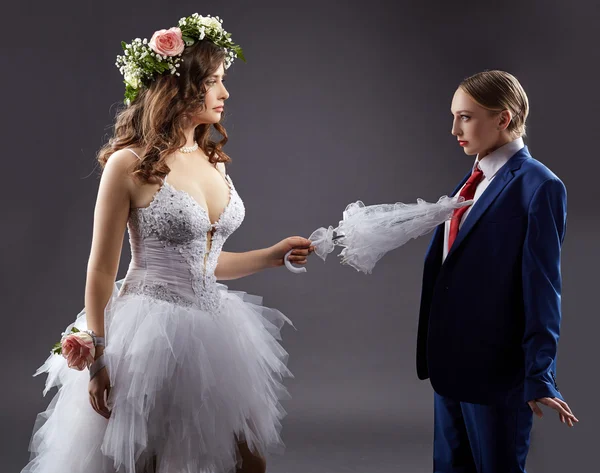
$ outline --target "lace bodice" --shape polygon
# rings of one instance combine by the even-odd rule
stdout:
[[[215,310],[221,301],[214,273],[220,253],[226,240],[242,223],[245,213],[244,206],[230,178],[225,176],[230,192],[228,203],[216,223],[212,224],[205,209],[187,192],[176,189],[165,180],[148,207],[130,209],[128,229],[132,255],[131,263],[120,294],[137,294],[186,306],[194,306],[206,310]]]

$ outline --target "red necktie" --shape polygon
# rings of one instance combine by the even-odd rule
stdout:
[[[470,200],[474,198],[475,192],[478,185],[484,176],[478,165],[466,182],[459,195],[463,197],[466,200]],[[464,214],[470,206],[465,206],[454,210],[450,224],[448,243],[448,250],[449,252],[458,234],[460,223]]]

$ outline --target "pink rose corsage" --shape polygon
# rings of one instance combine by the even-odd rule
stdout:
[[[72,326],[71,333],[64,333],[61,341],[54,345],[52,352],[53,353],[62,355],[67,361],[68,367],[81,371],[91,366],[94,362],[94,358],[96,350],[95,346],[104,344],[103,338],[96,336],[92,330],[81,331]]]

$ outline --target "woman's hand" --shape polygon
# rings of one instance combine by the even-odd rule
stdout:
[[[97,413],[108,419],[110,416],[110,412],[108,408],[107,403],[111,388],[109,375],[106,367],[103,367],[89,382],[88,388],[90,404]],[[96,360],[103,352],[103,347],[97,347],[97,351],[95,356]]]
[[[570,408],[566,402],[558,398],[553,398],[546,397],[538,399],[527,402],[534,414],[541,418],[543,417],[543,412],[537,404],[538,403],[542,404],[558,412],[559,418],[561,422],[566,424],[570,427],[573,427],[575,423],[579,422],[572,412]]]
[[[269,248],[268,256],[270,264],[269,266],[276,267],[284,265],[284,257],[291,249],[292,251],[288,259],[291,263],[302,265],[306,264],[308,256],[314,251],[311,241],[305,238],[297,236],[289,237],[283,240]]]

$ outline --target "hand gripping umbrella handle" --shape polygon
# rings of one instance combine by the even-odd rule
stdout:
[[[287,269],[291,272],[297,274],[303,273],[307,271],[307,269],[303,267],[298,267],[293,265],[288,259],[291,254],[293,250],[294,249],[292,249],[285,254],[284,259],[284,263]]]

